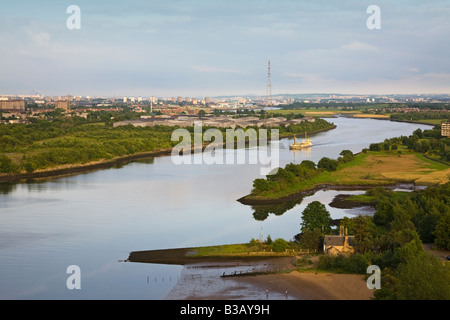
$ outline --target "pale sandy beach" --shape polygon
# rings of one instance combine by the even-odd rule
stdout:
[[[296,300],[370,300],[373,296],[373,291],[367,288],[364,275],[341,274],[306,272],[293,271],[289,273],[279,273],[254,276],[250,275],[227,277],[220,277],[224,274],[242,273],[255,268],[254,264],[233,264],[195,265],[185,266],[180,279],[176,285],[166,298],[168,300]],[[258,266],[258,270],[269,269],[276,266],[269,261]]]
[[[288,298],[302,300],[370,300],[373,296],[373,291],[367,288],[364,276],[360,275],[341,274],[301,272],[294,271],[288,274],[280,274],[251,277],[243,277],[240,281],[249,283],[262,289],[268,290],[270,299],[271,293],[277,293],[282,295],[287,292]]]

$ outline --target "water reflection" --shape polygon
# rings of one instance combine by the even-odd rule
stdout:
[[[253,211],[253,216],[255,220],[259,221],[263,221],[267,219],[269,215],[269,214],[273,214],[277,216],[281,216],[282,215],[289,210],[290,210],[302,202],[303,198],[298,199],[300,200],[294,201],[287,201],[279,204],[269,205],[252,205],[251,207],[254,212]]]
[[[0,183],[0,194],[5,195],[6,195],[14,191],[16,187],[16,184],[12,183]]]

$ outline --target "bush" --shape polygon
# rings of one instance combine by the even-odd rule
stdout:
[[[19,169],[18,165],[13,162],[8,156],[4,155],[0,155],[0,173],[15,173],[19,171]]]
[[[29,161],[30,162],[25,162],[23,165],[23,166],[27,173],[31,173],[37,169],[37,164],[35,162]]]
[[[271,244],[272,250],[275,252],[284,252],[289,246],[288,242],[286,240],[279,238],[278,238]]]
[[[319,257],[318,269],[325,270],[332,270],[340,272],[349,273],[355,273],[362,274],[366,273],[367,268],[369,265],[365,256],[361,254],[354,254],[347,257],[340,255],[334,256],[324,255]]]
[[[327,171],[334,171],[337,169],[338,165],[338,161],[327,157],[323,157],[318,163],[317,166],[318,168],[323,169]]]

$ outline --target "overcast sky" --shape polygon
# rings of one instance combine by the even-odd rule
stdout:
[[[267,82],[267,61],[272,60],[272,94],[293,93],[346,93],[353,94],[430,93],[450,93],[450,1],[399,0],[383,1],[354,0],[350,1],[322,0],[311,1],[293,0],[214,0],[102,1],[62,0],[46,1],[0,0],[0,94],[27,94],[42,93],[46,95],[135,96],[205,96],[254,94],[265,95]],[[68,5],[78,5],[81,11],[81,29],[68,30],[66,21],[71,15],[66,12]],[[381,11],[381,29],[369,29],[365,22],[372,15],[366,12],[368,5],[378,5]]]

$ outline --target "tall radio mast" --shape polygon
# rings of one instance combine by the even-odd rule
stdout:
[[[267,81],[266,98],[266,107],[270,106],[272,112],[273,103],[272,100],[272,95],[271,76],[271,71],[270,58],[268,61],[268,77]]]

